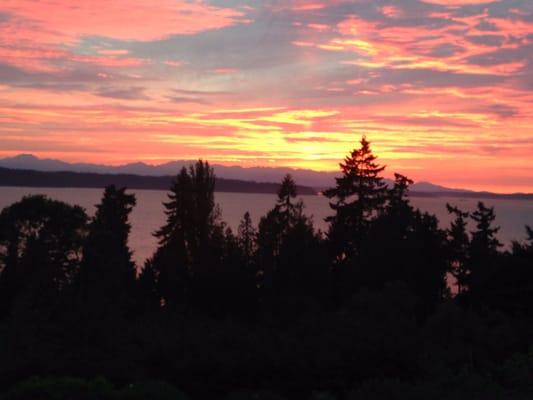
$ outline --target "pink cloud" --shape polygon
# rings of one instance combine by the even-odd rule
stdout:
[[[124,40],[139,40],[146,41],[164,38],[174,34],[191,35],[207,30],[223,28],[241,22],[242,12],[231,9],[212,6],[203,1],[167,0],[160,0],[156,2],[137,2],[133,6],[130,0],[98,0],[74,2],[67,0],[51,0],[38,2],[31,0],[3,0],[0,4],[0,12],[9,15],[8,19],[0,25],[0,56],[4,62],[25,70],[40,72],[59,72],[68,68],[68,63],[90,64],[111,68],[129,68],[142,66],[147,61],[127,56],[130,52],[125,49],[98,48],[95,55],[74,53],[74,46],[84,37],[96,36]]]
[[[0,28],[5,40],[9,37],[18,41],[27,40],[37,40],[55,44],[70,43],[87,36],[101,36],[124,40],[151,40],[164,38],[174,34],[193,34],[207,30],[224,28],[239,22],[239,18],[243,16],[242,12],[228,8],[221,8],[208,5],[204,1],[162,0],[155,2],[136,2],[134,6],[130,0],[94,0],[73,3],[69,0],[51,0],[44,2],[36,2],[32,0],[4,0],[0,6],[0,10],[13,16],[8,28]]]
[[[234,68],[217,68],[212,71],[216,74],[223,75],[228,75],[236,73],[238,70]]]
[[[125,49],[101,49],[103,50],[98,50],[98,54],[109,56],[118,56],[125,55],[129,54],[129,50]]]
[[[388,17],[392,18],[396,18],[402,16],[403,14],[402,10],[395,6],[391,5],[386,5],[381,8],[381,10],[382,14]]]
[[[456,7],[458,6],[475,5],[494,3],[500,0],[420,0],[425,3],[432,4],[447,6],[451,6]]]
[[[185,61],[173,60],[167,60],[163,62],[163,64],[174,67],[180,67],[187,64]]]
[[[315,3],[305,4],[304,2],[300,2],[301,4],[296,5],[291,9],[294,11],[310,11],[319,10],[324,8],[327,6],[324,4],[319,3]]]
[[[431,18],[439,18],[448,21],[445,25],[430,26],[397,26],[366,20],[356,16],[351,16],[337,24],[338,36],[316,44],[319,49],[338,52],[356,53],[363,57],[353,61],[342,60],[343,63],[357,65],[364,68],[419,69],[477,74],[509,76],[520,71],[527,66],[527,62],[523,60],[506,61],[476,64],[469,60],[475,57],[500,48],[514,49],[529,41],[528,36],[533,30],[533,23],[527,21],[490,18],[485,13],[463,17],[455,17],[449,12],[432,13]],[[473,37],[485,38],[487,36],[476,28],[482,22],[488,22],[496,27],[495,35],[504,39],[502,45],[481,41],[474,43],[463,33],[466,28]],[[456,49],[449,54],[435,55],[434,51],[439,49],[439,46],[450,46],[451,43]]]

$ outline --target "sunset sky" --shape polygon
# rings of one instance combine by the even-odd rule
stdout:
[[[139,161],[154,163],[202,157],[214,163],[249,166],[288,166],[334,171],[339,161],[366,134],[390,175],[394,170],[415,178],[449,186],[505,192],[533,190],[533,0],[332,0],[328,1],[210,0],[0,0],[0,158],[25,153],[68,161],[116,164]]]

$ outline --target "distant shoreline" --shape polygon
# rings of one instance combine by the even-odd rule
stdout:
[[[0,168],[0,187],[22,187],[55,188],[89,188],[100,189],[113,184],[117,186],[135,189],[155,190],[168,191],[175,176],[148,176],[129,174],[107,174],[64,171],[54,172]],[[216,178],[215,192],[244,193],[276,194],[281,184],[277,183],[248,181],[220,178]],[[303,195],[317,195],[316,189],[305,186],[298,186],[299,193]]]
[[[503,194],[487,192],[468,192],[444,191],[442,192],[410,192],[408,196],[415,197],[430,197],[434,198],[439,197],[448,197],[476,199],[500,199],[529,201],[533,200],[533,193],[525,193]]]
[[[102,189],[106,186],[113,184],[135,190],[153,190],[168,191],[174,176],[150,176],[130,174],[111,174],[67,171],[42,171],[22,169],[13,169],[0,167],[0,187],[25,187],[48,188],[83,188]],[[519,193],[505,194],[486,192],[462,191],[410,191],[409,197],[436,198],[449,197],[471,199],[501,199],[529,201],[533,200],[533,193]],[[231,179],[217,178],[215,192],[228,193],[243,193],[276,194],[279,188],[279,183],[250,181]],[[298,186],[299,195],[321,195],[320,191],[308,186]]]

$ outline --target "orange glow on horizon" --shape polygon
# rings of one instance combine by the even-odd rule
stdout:
[[[377,5],[363,2],[347,11],[343,0],[309,2],[293,0],[275,7],[263,2],[162,0],[158,2],[92,1],[74,7],[70,1],[4,0],[0,6],[0,158],[25,153],[73,162],[117,164],[140,161],[155,163],[200,158],[226,165],[292,167],[328,171],[336,170],[338,163],[366,134],[389,175],[397,171],[417,180],[455,187],[502,192],[533,192],[533,19],[532,10],[509,0],[431,0],[399,1]]]

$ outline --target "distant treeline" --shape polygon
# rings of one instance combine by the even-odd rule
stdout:
[[[407,197],[411,179],[396,173],[393,187],[385,184],[381,167],[366,138],[345,158],[335,185],[322,193],[330,200],[331,212],[327,232],[316,231],[290,174],[280,184],[276,203],[255,225],[246,211],[235,233],[223,221],[214,197],[215,177],[209,164],[201,161],[181,170],[171,182],[165,207],[166,222],[154,234],[159,242],[156,251],[142,266],[135,265],[128,243],[130,228],[129,217],[137,199],[124,188],[107,186],[92,218],[80,207],[40,196],[28,196],[0,212],[0,399],[106,399],[351,400],[532,399],[533,391],[533,230],[526,226],[524,240],[504,251],[497,237],[494,210],[480,201],[472,214],[447,204],[453,222],[441,229],[437,217],[414,208]]]
[[[510,193],[506,194],[502,193],[482,192],[472,191],[464,191],[448,190],[446,191],[435,191],[431,192],[415,191],[410,192],[410,197],[432,197],[430,198],[439,197],[465,198],[476,199],[497,199],[520,200],[533,200],[533,193]]]
[[[114,185],[118,187],[127,187],[131,189],[167,190],[170,186],[174,177],[170,176],[146,176],[130,174],[107,174],[63,171],[57,172],[50,172],[30,170],[9,169],[0,167],[0,186],[44,187],[57,188],[103,188],[110,185]],[[215,191],[220,192],[251,193],[261,193],[274,194],[278,192],[280,185],[279,183],[258,182],[216,178],[216,184]],[[312,188],[304,186],[298,186],[299,193],[303,195],[315,195],[316,191]]]

